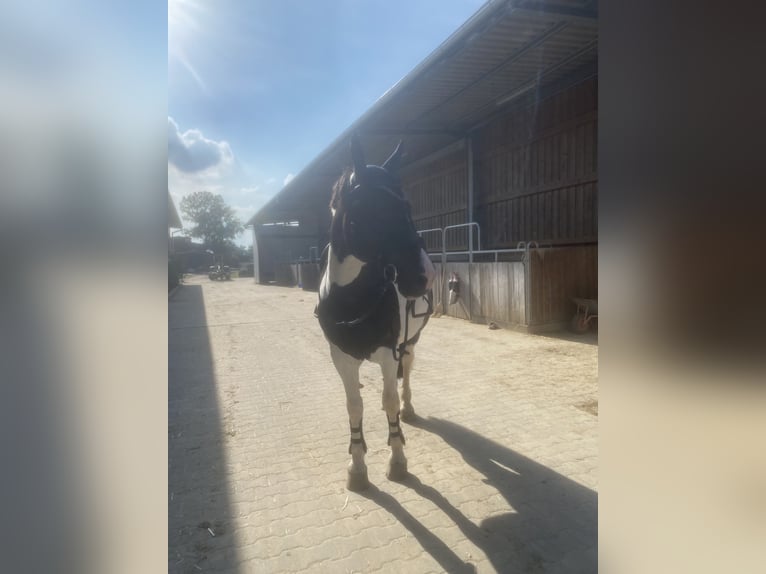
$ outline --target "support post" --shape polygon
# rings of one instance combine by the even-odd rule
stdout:
[[[253,244],[252,248],[253,250],[253,260],[254,266],[253,271],[255,284],[260,282],[259,267],[259,256],[257,242],[256,228],[256,224],[252,225]]]
[[[467,137],[467,175],[468,179],[467,194],[467,223],[471,224],[474,223],[474,161],[473,138],[470,134]],[[469,271],[467,279],[468,291],[468,308],[469,322],[473,319],[472,307],[471,278],[471,269],[473,262],[473,225],[468,225],[469,238],[468,239],[469,261]]]
[[[474,220],[474,166],[473,143],[473,138],[469,135],[467,138],[467,198],[467,223],[472,223]],[[468,239],[469,263],[473,263],[473,231],[472,226],[468,226],[469,237]]]

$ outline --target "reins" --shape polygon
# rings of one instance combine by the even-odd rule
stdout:
[[[400,363],[404,355],[409,354],[405,347],[417,336],[425,325],[425,322],[418,331],[410,339],[408,334],[409,320],[410,316],[414,319],[431,316],[433,309],[432,291],[430,289],[423,297],[426,301],[428,306],[426,311],[422,313],[415,313],[415,304],[418,300],[407,300],[405,313],[404,340],[398,347],[394,346],[392,349],[394,360]],[[397,350],[400,355],[397,357]]]

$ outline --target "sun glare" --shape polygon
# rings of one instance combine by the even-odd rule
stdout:
[[[197,30],[199,21],[198,17],[201,7],[198,0],[168,0],[168,37],[171,48],[175,45],[177,47],[182,44],[185,36]]]
[[[198,31],[198,18],[201,8],[199,0],[168,0],[168,53],[169,61],[173,60],[179,62],[204,92],[208,89],[194,65],[192,64],[185,48],[189,36]]]

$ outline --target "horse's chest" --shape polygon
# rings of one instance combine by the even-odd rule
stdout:
[[[320,301],[317,307],[317,316],[326,338],[346,353],[358,359],[366,359],[380,347],[394,348],[399,338],[401,323],[398,296],[393,288],[378,293],[355,289],[353,285],[340,287],[334,284]]]

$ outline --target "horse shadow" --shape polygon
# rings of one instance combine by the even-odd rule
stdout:
[[[484,519],[478,525],[469,519],[444,495],[412,474],[402,483],[423,498],[434,504],[452,520],[466,538],[483,551],[497,572],[597,572],[597,493],[516,452],[458,424],[437,418],[417,419],[410,425],[438,436],[461,454],[465,462],[484,476],[483,482],[495,488],[514,511]],[[462,559],[440,539],[428,530],[391,495],[372,487],[365,495],[392,514],[418,541],[446,572],[475,572],[475,567]]]

